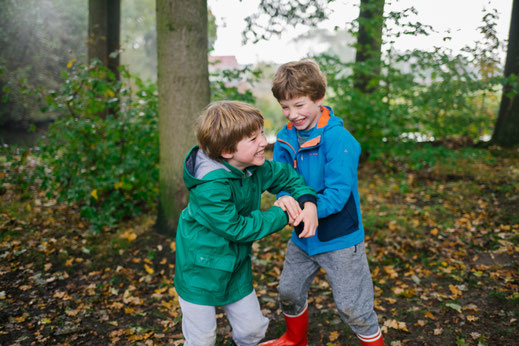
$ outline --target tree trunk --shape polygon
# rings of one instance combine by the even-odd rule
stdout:
[[[197,117],[210,100],[210,91],[208,73],[208,17],[206,0],[194,0],[187,2],[179,0],[156,0],[157,27],[159,113],[160,168],[159,173],[159,207],[156,228],[159,233],[174,237],[180,213],[187,203],[188,195],[182,176],[184,158],[191,146],[195,144],[194,126]]]
[[[519,94],[513,94],[511,85],[508,82],[503,89],[499,112],[492,139],[492,142],[504,146],[511,146],[519,144]],[[513,3],[508,44],[507,55],[504,74],[506,79],[512,75],[519,77],[519,0],[514,0]]]
[[[110,55],[120,49],[120,0],[89,0],[89,36],[87,41],[88,51],[88,61],[90,62],[96,58],[98,59],[114,73],[117,79],[119,79],[119,73],[117,69],[119,65],[119,54]]]
[[[382,36],[384,17],[383,18],[384,10],[385,0],[361,0],[359,16],[357,20],[359,25],[357,42],[356,47],[356,67],[354,70],[354,87],[365,93],[370,93],[378,87],[380,78],[380,64],[381,54]]]

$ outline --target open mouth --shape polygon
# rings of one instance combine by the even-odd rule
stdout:
[[[305,119],[300,119],[302,120],[293,121],[293,124],[296,126],[300,126],[304,124]]]

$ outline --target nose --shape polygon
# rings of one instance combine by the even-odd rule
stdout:
[[[291,121],[295,119],[296,118],[296,114],[293,110],[289,109],[287,111],[287,119]]]

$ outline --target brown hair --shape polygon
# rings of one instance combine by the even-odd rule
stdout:
[[[280,66],[275,74],[271,89],[274,96],[278,101],[291,99],[296,97],[307,96],[313,101],[319,100],[325,96],[326,88],[327,84],[325,75],[321,71],[317,63],[311,59],[304,59],[299,61],[286,63]]]
[[[196,133],[199,146],[209,157],[215,160],[219,160],[223,152],[227,151],[233,154],[236,150],[236,145],[244,138],[263,128],[264,120],[259,110],[246,103],[235,101],[218,101],[208,105],[199,119]]]

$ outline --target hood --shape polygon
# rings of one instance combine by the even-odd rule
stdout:
[[[333,110],[328,106],[322,106],[321,109],[322,112],[319,120],[310,137],[314,137],[317,135],[321,134],[325,129],[329,129],[333,127],[338,126],[343,127],[343,121],[341,118],[334,116]]]
[[[323,106],[322,108],[323,112],[322,117],[324,113],[325,114],[329,114],[330,118],[328,122],[328,126],[332,127],[335,126],[343,126],[343,120],[340,118],[335,116],[331,107],[327,106]],[[322,125],[325,126],[326,124]]]
[[[200,184],[210,181],[222,179],[241,179],[245,176],[250,176],[255,167],[247,168],[244,172],[224,161],[219,161],[211,159],[206,153],[197,146],[195,146],[189,152],[184,162],[183,176],[184,182],[187,188],[190,189]]]

